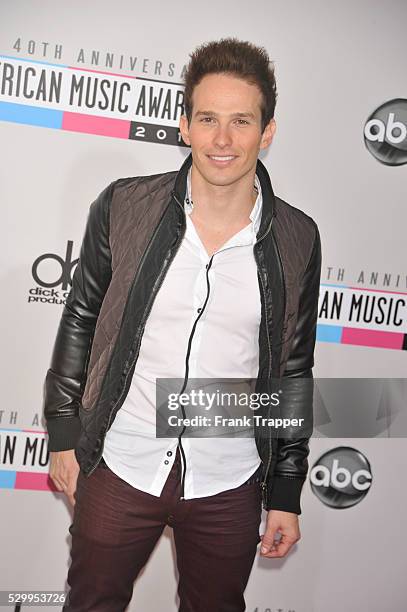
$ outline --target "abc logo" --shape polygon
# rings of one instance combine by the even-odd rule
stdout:
[[[327,506],[339,509],[351,507],[358,503],[365,497],[372,483],[372,476],[369,462],[361,452],[349,447],[338,447],[323,454],[315,463],[310,473],[311,488],[315,495]]]
[[[382,163],[386,165],[397,166],[407,163],[407,100],[399,98],[385,103],[375,110],[368,119],[364,127],[364,137],[365,145],[372,155]]]

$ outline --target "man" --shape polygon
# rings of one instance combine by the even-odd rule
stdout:
[[[271,144],[276,128],[274,117],[276,94],[274,74],[265,49],[230,38],[200,46],[192,55],[185,79],[185,112],[180,121],[180,132],[192,151],[179,171],[117,180],[107,187],[92,204],[71,291],[63,312],[45,385],[44,411],[47,421],[51,459],[50,474],[59,490],[65,492],[74,507],[69,593],[64,611],[90,610],[118,612],[126,607],[132,595],[133,582],[148,559],[166,524],[174,529],[179,575],[178,592],[181,612],[245,610],[243,595],[260,541],[262,557],[283,557],[300,537],[298,519],[302,486],[307,474],[308,438],[259,436],[229,439],[158,438],[155,434],[155,378],[254,378],[259,390],[270,389],[271,378],[299,379],[312,377],[321,259],[319,232],[313,218],[274,196],[267,170],[257,156]],[[261,500],[267,513],[266,531],[260,538]],[[305,401],[298,391],[293,404]]]

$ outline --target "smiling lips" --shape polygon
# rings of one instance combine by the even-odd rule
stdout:
[[[214,162],[218,165],[225,165],[234,160],[237,156],[231,155],[224,156],[216,155],[208,155],[209,159]]]

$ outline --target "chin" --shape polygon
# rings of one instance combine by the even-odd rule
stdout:
[[[209,183],[216,186],[225,186],[230,185],[236,182],[241,178],[240,174],[238,175],[214,173],[202,173],[203,178]]]

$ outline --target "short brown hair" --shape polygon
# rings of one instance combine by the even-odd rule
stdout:
[[[203,44],[190,54],[190,60],[184,78],[185,87],[184,100],[185,113],[190,123],[192,115],[192,95],[194,89],[207,74],[222,73],[230,74],[246,81],[251,84],[257,85],[262,93],[261,112],[262,133],[267,124],[274,116],[277,94],[274,67],[265,48],[256,46],[248,41],[241,41],[235,38],[224,38],[219,40]]]

